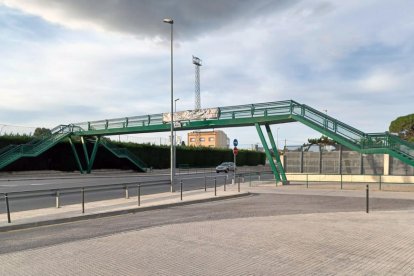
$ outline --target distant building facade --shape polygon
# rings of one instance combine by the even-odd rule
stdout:
[[[220,130],[216,130],[218,131],[195,131],[188,133],[188,137],[187,144],[189,146],[200,146],[218,148],[229,148],[229,139],[226,134],[222,131]]]

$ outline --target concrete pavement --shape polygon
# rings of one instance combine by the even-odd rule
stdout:
[[[202,221],[164,225],[138,230],[131,230],[104,236],[74,241],[26,250],[0,254],[0,275],[210,275],[414,275],[414,204],[408,204],[404,210],[376,211],[366,214],[362,207],[360,211],[315,213],[297,214],[285,214]],[[364,191],[325,190],[307,189],[296,186],[276,187],[272,184],[254,183],[250,188],[247,183],[241,186],[243,192],[282,196],[303,195],[317,200],[308,203],[318,205],[320,196],[332,198],[331,204],[335,204],[340,198],[352,198],[363,203]],[[414,200],[414,193],[378,192],[371,192],[372,200],[378,199],[410,202]],[[163,200],[178,201],[177,196],[170,193],[153,198],[147,198],[147,203]],[[184,198],[212,192],[197,191],[187,194]],[[236,185],[227,185],[227,193],[236,193]],[[128,204],[126,198],[118,201],[118,205]],[[98,210],[104,206],[95,206]],[[291,201],[295,205],[300,203]]]
[[[147,195],[140,196],[139,205],[137,196],[126,198],[86,202],[83,210],[81,203],[77,204],[63,205],[58,208],[54,207],[15,212],[10,213],[11,223],[8,222],[7,213],[3,212],[0,217],[0,231],[7,231],[60,223],[110,216],[156,209],[165,208],[187,204],[192,204],[210,201],[227,199],[232,198],[249,195],[248,191],[239,193],[235,187],[231,188],[227,185],[230,188],[223,191],[224,187],[217,187],[216,193],[212,187],[206,191],[202,190],[184,191],[181,196],[180,191]]]

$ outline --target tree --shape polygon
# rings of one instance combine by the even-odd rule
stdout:
[[[326,136],[323,135],[319,138],[310,138],[308,139],[308,143],[303,145],[304,147],[308,147],[303,151],[309,151],[310,147],[313,145],[325,146],[330,145],[335,147],[336,148],[338,144],[333,140]]]
[[[392,121],[389,127],[389,131],[393,133],[395,133],[401,138],[408,141],[413,142],[414,142],[414,114],[410,114],[408,115],[399,117]]]
[[[37,127],[39,128],[36,128],[33,134],[33,136],[38,138],[51,135],[51,130],[47,128],[43,128]]]

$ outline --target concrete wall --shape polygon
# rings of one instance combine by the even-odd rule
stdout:
[[[366,175],[414,175],[414,167],[406,164],[399,160],[387,155],[379,154],[362,154],[352,151],[339,150],[335,151],[306,152],[302,151],[287,151],[282,157],[285,169],[287,173],[299,173],[322,174]]]
[[[343,182],[351,182],[372,183],[410,183],[414,184],[414,176],[397,176],[369,175],[334,175],[312,174],[293,174],[287,173],[287,177],[289,181],[307,181],[312,182],[310,181],[321,182],[341,182],[341,176]]]

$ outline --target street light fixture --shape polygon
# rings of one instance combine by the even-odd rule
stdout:
[[[180,100],[180,98],[178,98],[174,100],[175,106],[174,112],[177,112],[176,106],[176,102]]]
[[[174,156],[175,148],[174,130],[173,109],[173,28],[174,20],[170,18],[165,18],[167,19],[163,19],[163,22],[171,25],[171,78],[171,103],[170,101],[171,107],[171,111],[170,115],[171,119],[171,125],[170,134],[171,138],[170,155],[170,162],[171,172],[170,179],[171,183],[170,190],[172,192],[174,192],[174,188],[175,168],[175,154]]]

